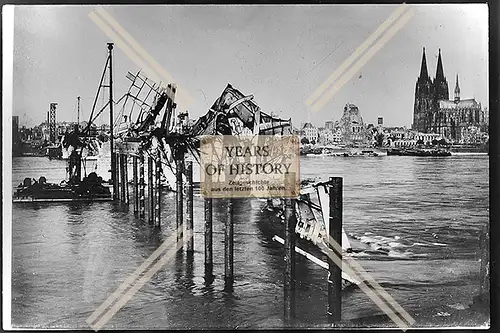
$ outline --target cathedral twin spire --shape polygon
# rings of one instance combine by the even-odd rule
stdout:
[[[448,100],[449,98],[448,84],[445,77],[443,67],[441,54],[441,50],[439,49],[438,57],[438,61],[436,71],[436,75],[434,79],[433,86],[434,94],[437,99],[444,99]],[[425,49],[424,46],[423,50],[419,82],[423,83],[430,79],[428,74],[426,58]]]
[[[426,58],[425,51],[425,47],[423,47],[423,52],[422,56],[421,69],[419,79],[421,80],[425,80],[429,78],[427,68]]]
[[[439,82],[445,81],[446,79],[444,75],[444,72],[442,63],[441,52],[439,47],[438,61],[437,65],[436,74],[435,80]]]

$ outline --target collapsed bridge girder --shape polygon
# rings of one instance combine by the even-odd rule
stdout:
[[[205,116],[200,117],[191,130],[191,134],[195,136],[208,135],[240,135],[244,134],[251,135],[292,135],[292,130],[291,119],[288,120],[275,117],[261,111],[259,106],[254,102],[252,95],[246,96],[239,91],[228,84],[220,96],[215,102]]]
[[[175,86],[169,84],[166,90],[155,89],[154,102],[146,104],[146,100],[141,105],[148,105],[150,109],[142,110],[146,117],[138,117],[137,122],[121,133],[121,141],[139,141],[141,149],[159,152],[160,157],[174,174],[175,166],[173,162],[181,155],[187,152],[191,152],[195,159],[199,161],[199,137],[205,135],[292,135],[291,119],[284,119],[278,118],[261,111],[260,107],[254,102],[252,95],[246,96],[229,83],[206,114],[198,119],[193,126],[186,131],[176,128],[175,123],[176,117],[180,119],[183,114],[173,117]],[[164,109],[163,121],[155,127],[156,120],[160,115]]]

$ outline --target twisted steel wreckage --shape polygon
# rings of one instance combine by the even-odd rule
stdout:
[[[109,54],[90,115],[87,128],[80,132],[74,131],[64,138],[65,145],[72,151],[68,161],[69,184],[60,185],[50,184],[37,184],[46,192],[51,188],[56,195],[63,190],[70,194],[64,196],[69,200],[77,201],[81,200],[112,199],[111,193],[102,178],[92,173],[81,180],[82,153],[96,144],[85,135],[92,124],[102,112],[109,108],[111,133],[110,137],[111,149],[111,173],[115,172],[117,162],[114,158],[114,150],[130,154],[137,155],[142,154],[152,157],[160,172],[164,190],[169,179],[175,178],[177,168],[182,164],[182,171],[186,155],[200,163],[200,137],[206,135],[292,135],[292,126],[291,119],[281,119],[263,112],[254,100],[254,95],[245,95],[229,83],[206,114],[198,119],[193,125],[189,127],[187,111],[177,113],[175,99],[177,88],[175,84],[156,83],[140,71],[135,74],[128,72],[126,78],[131,81],[128,91],[117,101],[113,103],[112,48],[108,44]],[[325,183],[314,184],[303,182],[299,199],[296,202],[297,222],[295,232],[311,245],[325,240],[328,235],[328,213],[329,209],[328,196]],[[48,197],[36,189],[25,180],[25,184],[20,185],[13,201],[42,201]],[[284,201],[267,199],[267,204],[261,211],[267,211],[276,216],[278,220],[283,220]],[[95,112],[97,100],[103,88],[109,88],[109,100],[99,111]],[[343,231],[342,240],[343,248],[348,251],[351,249],[349,241]],[[118,191],[118,177],[113,177],[113,193]],[[113,108],[122,105],[116,117],[113,116]],[[108,71],[109,85],[102,84]],[[358,283],[347,276],[342,276],[347,282]],[[274,223],[278,227],[272,231],[281,232],[280,223]],[[56,197],[46,201],[57,201]],[[90,182],[92,186],[84,185]]]
[[[179,113],[175,122],[175,100],[176,86],[170,84],[163,88],[150,80],[140,72],[135,75],[129,72],[127,76],[132,82],[128,93],[129,99],[125,101],[122,111],[122,123],[118,125],[116,133],[117,146],[129,151],[146,151],[148,155],[161,162],[163,177],[169,178],[166,174],[175,175],[178,164],[183,163],[186,153],[199,162],[200,153],[199,140],[203,135],[231,135],[235,136],[252,135],[292,135],[292,126],[291,119],[281,119],[263,112],[254,100],[254,95],[245,95],[229,83],[206,114],[202,116],[190,127],[187,122],[188,113]],[[304,181],[301,190],[301,194],[296,203],[297,224],[295,230],[298,235],[312,245],[322,241],[328,237],[328,226],[329,202],[325,183],[314,184]],[[282,221],[284,207],[283,200],[267,199],[267,204],[262,210],[271,212]],[[352,250],[348,238],[343,230],[342,235],[343,248],[348,252]],[[359,282],[342,273],[344,287]],[[272,231],[281,234],[282,230],[280,223],[276,223]],[[124,110],[129,101],[128,115]],[[281,242],[280,237],[274,239]],[[131,121],[134,117],[136,111],[135,121]]]

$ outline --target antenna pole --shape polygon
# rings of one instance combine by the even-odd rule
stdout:
[[[111,179],[113,186],[113,199],[116,199],[117,188],[117,184],[115,180],[116,163],[114,156],[114,149],[113,126],[113,119],[114,121],[113,112],[113,85],[112,62],[112,57],[113,43],[107,43],[108,48],[109,52],[109,98],[110,120],[110,141],[111,163]]]
[[[80,108],[80,96],[78,96],[77,99],[77,132],[79,132],[79,124]]]

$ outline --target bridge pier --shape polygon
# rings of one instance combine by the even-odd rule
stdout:
[[[124,165],[124,177],[125,195],[125,202],[128,207],[129,204],[129,187],[128,168],[128,163],[129,157],[128,153],[126,153],[123,155]]]
[[[120,183],[120,199],[122,203],[126,203],[126,188],[125,169],[125,156],[123,153],[119,153],[119,163]]]
[[[204,253],[205,275],[205,279],[206,283],[210,283],[214,280],[213,271],[213,209],[213,205],[212,198],[205,198],[204,201]],[[205,177],[206,188],[210,187],[211,181],[211,177]]]
[[[183,184],[184,162],[184,153],[177,152],[176,161],[176,222],[177,242],[183,242]]]
[[[295,241],[295,199],[285,198],[285,209],[284,214],[285,218],[284,225],[284,259],[285,263],[284,276],[284,319],[287,324],[291,324],[295,316]]]
[[[234,226],[233,221],[234,199],[230,197],[227,201],[226,217],[225,226],[225,234],[224,251],[225,255],[224,257],[225,291],[233,291],[234,273]]]
[[[329,200],[329,235],[342,249],[342,225],[343,195],[342,197],[343,184],[342,177],[330,177],[330,181],[328,186]],[[342,269],[335,264],[329,257],[328,260],[329,269],[328,282],[328,311],[329,321],[337,323],[341,321],[342,285],[342,276],[341,278]],[[329,248],[339,257],[342,263],[342,252],[337,253],[328,241]]]
[[[133,186],[134,206],[134,215],[137,217],[139,211],[139,207],[138,182],[138,158],[136,155],[132,155],[133,163]]]
[[[112,158],[114,167],[111,168],[112,176],[114,193],[113,194],[113,199],[120,199],[119,178],[119,154],[117,153],[113,153],[111,157]]]
[[[194,200],[193,193],[193,162],[188,160],[186,169],[187,187],[187,215],[186,232],[188,236],[187,243],[187,253],[194,253],[194,229],[193,225],[194,221],[193,198]]]
[[[160,228],[161,224],[161,217],[160,213],[161,209],[161,159],[159,151],[158,150],[157,157],[157,158],[155,162],[155,214],[154,212],[155,218],[155,226]]]
[[[143,220],[145,219],[145,185],[144,172],[145,174],[144,165],[145,161],[144,156],[144,152],[140,149],[139,156],[139,178],[140,176],[139,183],[139,218]]]
[[[152,156],[148,155],[148,165],[147,169],[148,187],[148,205],[149,207],[148,212],[149,212],[148,216],[148,220],[149,224],[154,224],[155,219],[154,214],[155,207],[154,202],[154,190],[153,169],[153,160]]]

